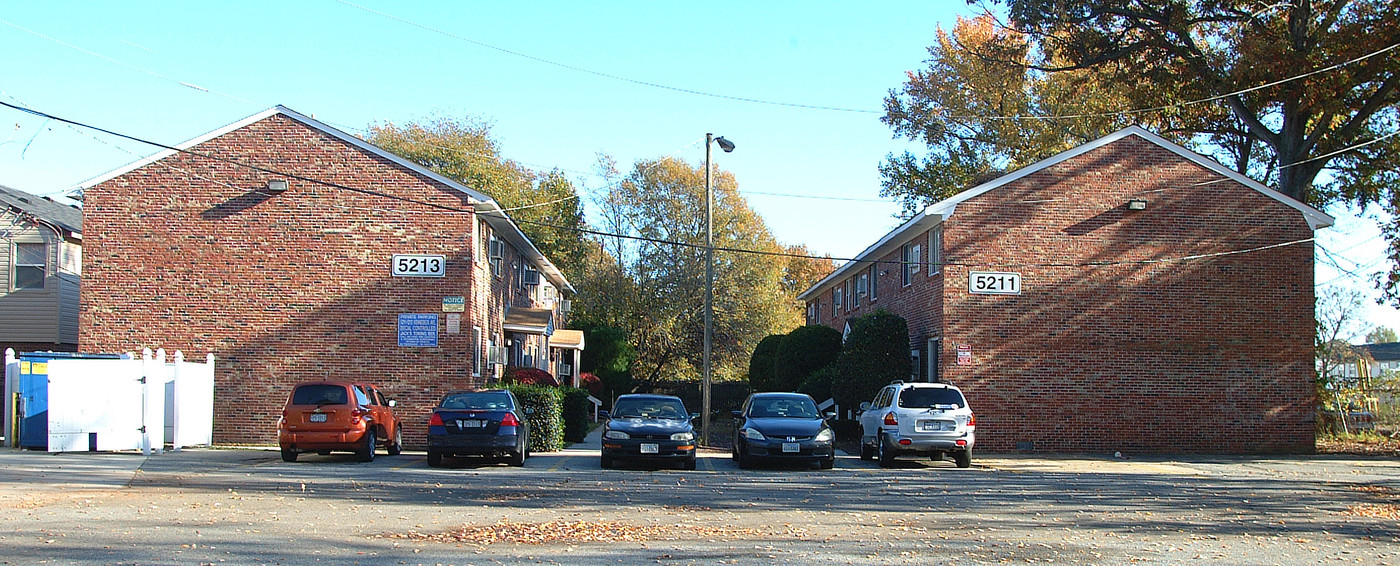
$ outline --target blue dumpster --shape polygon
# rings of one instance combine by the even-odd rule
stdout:
[[[62,352],[28,352],[18,354],[20,370],[17,392],[20,398],[18,413],[19,421],[19,443],[21,447],[40,450],[48,450],[48,362],[57,359],[122,359],[128,356],[116,354],[85,354]]]

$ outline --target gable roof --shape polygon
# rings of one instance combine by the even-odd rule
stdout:
[[[1385,361],[1396,361],[1400,360],[1400,342],[1393,342],[1389,343],[1364,344],[1356,346],[1365,350],[1371,355],[1372,359],[1378,362]]]
[[[82,229],[82,211],[75,207],[55,202],[49,199],[0,185],[0,205],[8,209],[17,211],[22,214],[53,225],[74,235],[80,236]]]
[[[1200,166],[1267,196],[1300,212],[1311,229],[1315,230],[1332,225],[1336,221],[1333,217],[1317,209],[1289,197],[1225,166],[1212,159],[1167,140],[1138,126],[1132,126],[1063,152],[961,192],[947,199],[930,205],[798,296],[798,300],[804,301],[822,292],[836,282],[850,275],[852,271],[885,255],[905,242],[909,235],[921,233],[953,215],[958,204],[1065,161],[1131,136],[1136,136],[1174,153]]]
[[[284,116],[311,128],[320,131],[363,151],[385,159],[413,172],[467,195],[481,218],[492,227],[496,234],[512,244],[529,260],[558,288],[572,293],[576,291],[559,269],[540,252],[523,232],[505,213],[500,204],[488,195],[359,138],[283,106],[278,105],[175,146],[81,183],[79,188],[84,190],[226,134],[273,116]]]

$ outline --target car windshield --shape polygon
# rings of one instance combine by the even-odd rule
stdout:
[[[906,408],[933,408],[951,405],[955,408],[963,408],[966,404],[965,400],[959,391],[950,388],[940,387],[914,387],[903,390],[899,397],[899,406]]]
[[[634,398],[630,399],[619,399],[611,413],[612,418],[645,418],[668,419],[682,419],[687,418],[684,406],[679,400],[671,399],[655,399]]]
[[[801,418],[808,419],[817,417],[818,411],[813,400],[806,398],[797,398],[781,397],[779,398],[757,398],[752,401],[749,410],[749,416],[755,418]]]
[[[511,410],[511,402],[509,396],[500,392],[473,392],[467,393],[448,394],[443,400],[440,406],[445,409],[466,410]]]
[[[346,388],[342,385],[328,384],[312,384],[298,387],[294,392],[292,398],[292,405],[343,405],[348,403],[348,396]]]

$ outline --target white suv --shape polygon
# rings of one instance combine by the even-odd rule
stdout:
[[[911,454],[939,459],[951,455],[959,468],[970,468],[972,450],[975,443],[975,416],[962,393],[956,386],[939,383],[907,383],[896,381],[885,387],[876,395],[873,401],[860,403],[861,457],[864,461],[878,459],[880,467],[889,467],[896,456]]]

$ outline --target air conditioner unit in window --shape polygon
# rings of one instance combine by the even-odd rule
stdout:
[[[539,285],[540,282],[539,271],[532,268],[528,268],[524,270],[523,277],[523,281],[525,285]]]
[[[492,259],[501,259],[504,255],[504,242],[493,238],[489,241],[488,250],[488,257]]]

